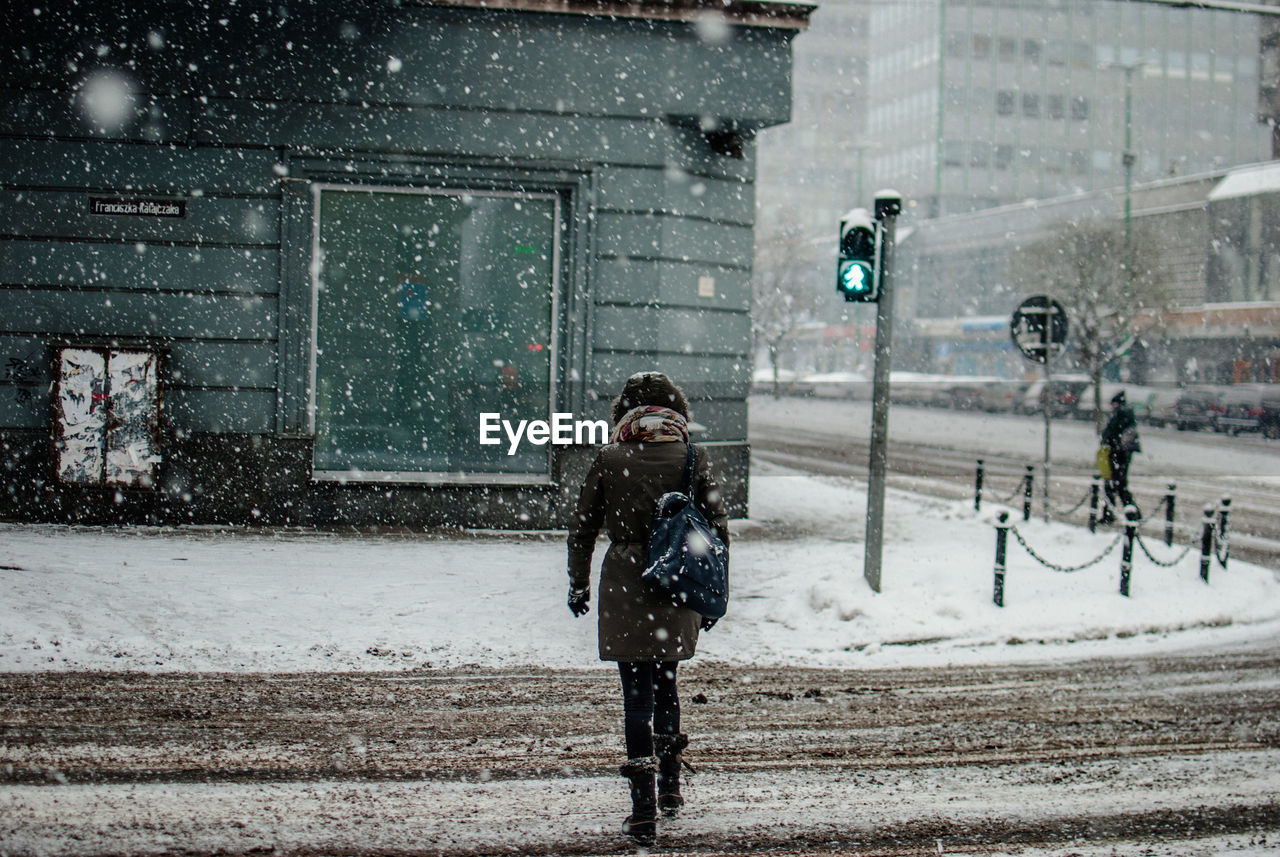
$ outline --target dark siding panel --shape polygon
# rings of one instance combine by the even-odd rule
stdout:
[[[279,254],[277,250],[209,247],[195,248],[163,245],[103,244],[0,240],[0,285],[64,286],[108,288],[115,290],[174,290],[268,295],[276,293],[279,277]]]
[[[188,341],[167,343],[169,387],[227,387],[272,389],[276,381],[276,365],[275,346],[270,343],[248,343]],[[51,354],[49,344],[43,339],[30,336],[0,336],[0,382],[46,388],[51,378]]]
[[[694,398],[690,403],[691,417],[694,422],[704,427],[702,431],[695,431],[693,438],[695,442],[712,441],[741,441],[747,437],[747,403],[745,399],[721,398],[710,400]],[[616,389],[611,396],[592,400],[584,410],[576,415],[580,419],[601,419],[610,422],[611,416],[612,397],[618,393]],[[682,384],[682,388],[689,392]]]
[[[190,119],[190,99],[154,94],[142,94],[119,128],[107,133],[94,128],[86,121],[84,111],[77,105],[72,91],[52,92],[44,91],[51,81],[40,81],[38,91],[19,92],[11,89],[0,89],[0,134],[8,136],[108,138],[114,141],[127,140],[151,144],[164,143],[185,143],[189,137]]]
[[[170,370],[173,386],[183,388],[220,387],[251,388],[273,390],[277,380],[277,362],[275,345],[270,343],[181,342],[173,344],[170,354]]]
[[[690,397],[713,399],[745,399],[749,392],[751,377],[751,363],[746,358],[673,354],[650,352],[597,352],[594,356],[592,389],[600,396],[610,400],[617,395],[626,379],[636,372],[655,370],[666,372]]]
[[[700,262],[750,268],[753,243],[752,229],[747,227],[662,216],[603,214],[598,219],[597,253],[602,256],[621,256],[646,259],[663,259],[687,262]]]
[[[730,355],[745,357],[747,345],[750,341],[750,316],[742,312],[723,312],[641,307],[601,306],[595,310],[595,345],[597,349],[634,350],[654,349],[661,352],[703,355]]]
[[[194,432],[237,432],[258,434],[270,432],[274,430],[276,398],[274,392],[264,391],[184,390],[172,390],[163,403],[174,427]]]
[[[277,333],[277,301],[273,298],[176,294],[145,294],[108,291],[87,291],[11,289],[0,292],[0,300],[6,308],[0,323],[0,332],[28,333],[39,332],[65,336],[108,336],[275,341]]]
[[[47,385],[16,385],[0,383],[0,425],[9,428],[32,429],[48,428],[49,420],[49,391]]]
[[[464,156],[570,161],[614,159],[641,164],[664,164],[678,134],[662,120],[634,120],[543,115],[496,111],[460,111],[394,106],[374,110],[350,105],[247,102],[211,102],[197,120],[195,135],[200,142],[212,145],[271,146],[284,148],[349,150],[457,157]]]
[[[31,428],[47,425],[49,410],[49,354],[42,339],[30,336],[0,336],[0,426]]]
[[[704,219],[750,227],[754,219],[754,186],[746,182],[708,178],[665,167],[660,169],[604,168],[599,171],[597,203],[601,211],[652,213]]]
[[[739,441],[747,438],[748,424],[748,410],[747,401],[743,399],[719,399],[712,401],[691,403],[691,414],[693,421],[706,427],[706,432],[694,433],[694,441]]]
[[[634,304],[660,304],[666,306],[708,308],[748,311],[750,305],[750,275],[748,271],[720,266],[614,258],[607,258],[596,263],[595,296],[598,303]],[[699,295],[699,279],[711,276],[715,295],[709,298]]]
[[[117,141],[71,142],[51,140],[0,140],[0,163],[7,163],[6,184],[43,188],[98,188],[110,193],[126,188],[139,193],[149,192],[186,195],[196,189],[211,194],[267,195],[278,192],[280,177],[275,172],[279,159],[276,153],[264,150],[224,149],[122,143]]]
[[[241,199],[221,197],[199,197],[186,199],[186,217],[175,218],[91,215],[88,211],[89,192],[33,191],[0,190],[0,234],[39,238],[70,238],[93,241],[162,241],[246,245],[278,245],[279,202],[272,199]]]
[[[253,16],[188,3],[172,4],[106,2],[47,7],[41,16],[12,16],[5,22],[20,27],[2,48],[0,82],[18,88],[72,91],[96,59],[84,46],[110,45],[112,66],[130,69],[140,92],[191,92],[213,99],[230,97],[269,98],[285,94],[298,100],[387,104],[435,104],[477,108],[519,103],[539,112],[651,115],[726,116],[773,124],[790,118],[790,32],[760,27],[729,27],[725,40],[703,40],[692,26],[666,22],[481,10],[442,10],[424,6],[361,2],[337,9],[326,3],[291,4],[285,17],[265,5]],[[167,109],[152,110],[144,97],[123,129],[144,139],[165,139]],[[68,131],[87,133],[71,98],[63,95]],[[146,34],[152,30],[166,34],[163,50],[151,48]],[[44,50],[26,56],[10,47],[39,44]]]

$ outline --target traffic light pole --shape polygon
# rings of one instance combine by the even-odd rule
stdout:
[[[1052,385],[1052,371],[1053,345],[1051,341],[1052,325],[1052,313],[1047,309],[1042,340],[1044,358],[1044,438],[1043,483],[1042,490],[1044,519],[1046,523],[1050,521],[1050,490],[1051,434],[1051,412],[1055,400]]]
[[[890,365],[894,292],[893,260],[896,234],[896,217],[901,211],[901,196],[894,191],[880,191],[875,199],[875,219],[881,223],[881,244],[878,268],[880,279],[879,298],[877,305],[873,386],[873,406],[870,445],[869,473],[864,564],[864,577],[874,592],[881,592],[881,574],[884,527],[884,507],[887,464],[888,422],[890,403]]]

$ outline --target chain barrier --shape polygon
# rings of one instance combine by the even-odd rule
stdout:
[[[1038,562],[1053,571],[1065,573],[1074,573],[1096,565],[1112,552],[1121,541],[1124,533],[1117,534],[1113,540],[1103,552],[1092,560],[1077,566],[1070,567],[1057,565],[1041,557],[1026,541],[1015,525],[1010,527],[1011,531],[1021,546]]]
[[[1053,509],[1053,514],[1059,517],[1064,517],[1073,514],[1081,508],[1090,500],[1091,494],[1091,488],[1085,494],[1075,505],[1068,509]]]
[[[1160,567],[1170,568],[1181,562],[1190,552],[1193,548],[1188,544],[1177,557],[1170,561],[1163,561],[1156,558],[1147,547],[1144,540],[1140,534],[1135,532],[1135,538],[1139,545],[1142,551],[1151,562]]]
[[[994,501],[999,504],[1008,504],[1013,502],[1013,500],[1023,494],[1025,489],[1023,481],[1020,481],[1011,494],[1006,497],[993,497]]]

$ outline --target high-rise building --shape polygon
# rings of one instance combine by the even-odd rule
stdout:
[[[1259,122],[1260,23],[1256,15],[1101,0],[916,0],[870,7],[869,28],[874,54],[868,62],[866,138],[876,147],[866,162],[872,184],[895,186],[916,204],[916,216],[934,217],[1034,198],[1042,199],[1175,175],[1186,175],[1268,159],[1270,130]]]
[[[809,27],[797,35],[794,42],[792,122],[760,132],[757,186],[760,210],[803,222],[808,230],[832,231],[839,215],[855,205],[869,205],[862,197],[876,190],[864,185],[865,165],[871,153],[862,131],[865,127],[867,67],[870,50],[867,41],[870,4],[864,0],[835,0],[823,3],[811,14]]]
[[[1257,15],[1102,0],[824,0],[794,44],[793,122],[760,134],[758,197],[761,225],[766,231],[772,216],[800,217],[833,234],[837,218],[850,207],[868,204],[875,190],[892,186],[908,200],[907,216],[926,218],[1125,184],[1125,151],[1132,152],[1130,181],[1140,182],[1257,162],[1272,157],[1267,119],[1268,79],[1263,80],[1263,22]]]

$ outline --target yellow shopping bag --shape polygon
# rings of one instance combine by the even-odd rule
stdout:
[[[1109,480],[1111,477],[1110,448],[1104,444],[1098,450],[1096,456],[1096,466],[1099,474],[1103,480]]]

